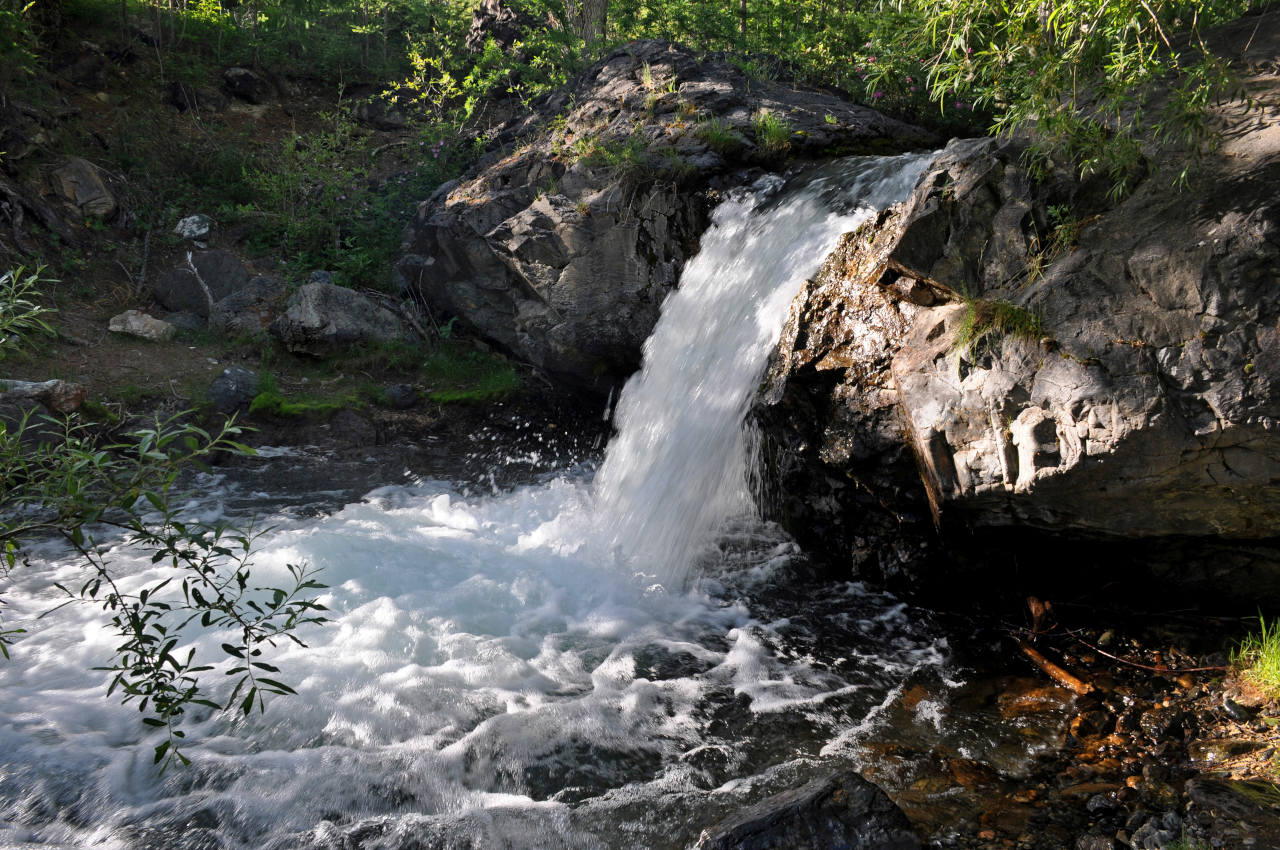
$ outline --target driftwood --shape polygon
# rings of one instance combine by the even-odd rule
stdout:
[[[1019,645],[1020,649],[1032,662],[1057,683],[1079,695],[1091,693],[1094,689],[1092,685],[1080,679],[1048,659],[1025,641],[1020,641]]]
[[[76,411],[83,404],[86,394],[85,387],[79,384],[58,380],[39,382],[0,379],[0,401],[37,401],[53,412],[65,414]]]

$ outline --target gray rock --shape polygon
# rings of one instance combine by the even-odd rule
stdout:
[[[207,398],[213,409],[225,415],[247,412],[251,403],[258,391],[258,375],[254,372],[237,366],[225,369],[211,384],[207,392]]]
[[[907,818],[881,789],[853,772],[814,781],[800,788],[775,795],[703,832],[695,846],[695,850],[824,850],[837,847],[852,850],[917,850],[921,845]]]
[[[76,157],[52,173],[56,188],[60,195],[75,205],[82,214],[108,220],[114,215],[119,207],[114,195],[108,187],[103,173],[95,166],[86,160]]]
[[[291,351],[319,355],[331,354],[356,344],[394,341],[403,337],[400,319],[365,296],[352,290],[330,284],[311,283],[302,287],[289,298],[284,313],[271,324],[269,332]]]
[[[266,78],[246,68],[240,67],[230,67],[223,73],[223,86],[233,96],[252,104],[263,104],[269,101],[274,93],[274,87]]]
[[[152,284],[152,294],[157,302],[172,311],[189,311],[203,317],[209,317],[211,305],[246,286],[250,279],[249,271],[236,255],[223,249],[193,253],[192,262],[198,273],[198,278],[184,262],[175,268],[158,276]]]
[[[167,91],[165,102],[172,106],[181,112],[190,110],[195,111],[220,112],[226,109],[229,103],[228,98],[220,92],[212,88],[190,86],[179,81],[172,81]]]
[[[179,311],[164,315],[163,320],[181,331],[188,331],[195,332],[204,329],[207,324],[206,319],[194,313],[187,311]]]
[[[309,277],[308,282],[314,284],[333,284],[334,282],[332,273],[326,270],[313,270]]]
[[[1280,171],[1264,129],[1224,103],[1215,118],[1227,125],[1225,150],[1205,160],[1184,192],[1152,177],[1116,206],[1065,174],[1035,184],[1023,168],[1020,147],[989,139],[953,142],[922,178],[911,200],[842,245],[795,302],[756,413],[778,450],[771,489],[784,494],[779,514],[796,535],[859,565],[867,557],[880,576],[912,571],[915,554],[865,544],[873,530],[903,523],[926,532],[930,512],[947,529],[986,527],[1156,540],[1253,541],[1276,537],[1280,519],[1280,301],[1280,202],[1274,192]],[[964,350],[957,342],[968,308],[960,292],[986,306],[1002,300],[1042,320],[1041,338],[997,337],[982,350]],[[1222,592],[1240,583],[1225,560],[1206,561],[1193,576],[1185,558],[1159,569],[1162,580],[1197,580]],[[1273,552],[1252,549],[1243,557],[1248,593],[1280,594],[1280,566]],[[1258,60],[1280,46],[1280,15],[1270,13],[1252,21]],[[1074,239],[1051,250],[1062,209],[1074,220]],[[1169,150],[1162,171],[1167,174],[1181,155]]]
[[[511,122],[493,138],[497,149],[456,185],[435,193],[422,205],[407,231],[395,279],[419,294],[442,321],[450,317],[508,351],[577,385],[603,392],[638,367],[641,347],[706,225],[712,201],[704,189],[745,165],[776,164],[780,156],[753,143],[752,113],[761,108],[784,114],[795,132],[784,155],[813,156],[832,150],[912,149],[929,141],[925,132],[825,93],[748,78],[722,57],[703,57],[663,42],[643,40],[609,54],[531,113]],[[711,152],[699,133],[700,116],[715,116],[744,140],[734,152]],[[563,155],[584,139],[604,150],[640,145],[628,168]]]
[[[351,116],[356,122],[384,131],[391,131],[403,129],[408,124],[408,116],[402,108],[381,98],[375,98],[359,103],[352,109]]]
[[[400,383],[391,385],[385,388],[384,393],[387,401],[390,406],[397,409],[408,409],[413,407],[419,402],[419,394],[416,388],[409,384]]]
[[[231,336],[259,338],[266,336],[268,328],[279,316],[284,304],[287,291],[285,283],[278,278],[259,276],[251,279],[246,285],[216,302],[209,314],[209,327],[216,332]]]
[[[87,394],[86,388],[80,384],[56,379],[40,382],[0,379],[0,401],[21,406],[29,402],[39,403],[52,413],[69,414],[81,409]]]
[[[172,339],[177,330],[173,325],[137,310],[128,310],[111,318],[108,324],[108,330],[115,333],[119,333],[153,341],[166,341]]]
[[[174,228],[173,233],[182,239],[201,242],[207,239],[211,232],[214,222],[209,216],[202,214],[196,214],[182,218]]]

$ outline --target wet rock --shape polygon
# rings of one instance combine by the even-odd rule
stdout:
[[[1064,710],[1071,704],[1072,694],[1064,688],[1042,685],[1034,680],[1027,680],[1023,688],[1002,693],[998,698],[998,706],[1003,717],[1008,718],[1031,715]]]
[[[216,302],[209,314],[209,329],[230,336],[257,338],[265,337],[270,326],[279,317],[286,298],[287,288],[283,280],[266,276],[253,277],[242,287]]]
[[[1183,826],[1181,817],[1176,812],[1169,812],[1163,815],[1151,818],[1133,832],[1130,840],[1133,850],[1163,850],[1181,839]]]
[[[225,415],[247,412],[251,403],[258,391],[258,373],[236,366],[225,369],[211,384],[207,392],[208,401],[215,410]]]
[[[209,316],[212,305],[247,285],[250,279],[249,271],[235,254],[223,250],[193,252],[191,257],[195,273],[184,263],[158,276],[152,284],[152,294],[157,302],[172,311],[189,311],[205,318]]]
[[[1267,747],[1264,742],[1254,740],[1234,739],[1197,740],[1188,745],[1189,756],[1192,761],[1211,766],[1219,765],[1234,758],[1254,752]]]
[[[814,781],[800,788],[775,795],[704,831],[695,846],[696,850],[822,850],[839,847],[855,850],[915,850],[921,846],[907,818],[880,789],[856,774],[848,773]]]
[[[230,67],[223,73],[223,86],[231,95],[239,99],[255,105],[264,104],[270,100],[274,93],[274,87],[266,78],[251,70],[241,67]]]
[[[108,330],[115,333],[119,333],[153,341],[166,341],[172,339],[177,329],[169,323],[151,316],[139,310],[128,310],[111,318],[108,324]]]
[[[1154,743],[1160,743],[1170,736],[1179,734],[1182,730],[1183,718],[1181,712],[1168,709],[1153,709],[1143,713],[1139,719],[1139,728],[1146,737]]]
[[[1080,837],[1075,846],[1075,850],[1116,850],[1116,844],[1114,839],[1110,837],[1091,833]]]
[[[1072,719],[1069,726],[1070,731],[1073,736],[1080,738],[1091,736],[1108,734],[1113,730],[1115,721],[1114,717],[1106,712],[1097,710],[1083,712]]]
[[[96,166],[77,156],[52,173],[55,185],[60,195],[75,205],[82,214],[106,220],[114,216],[118,208],[116,198],[109,188],[104,175]]]
[[[402,338],[403,334],[400,319],[365,296],[352,290],[330,284],[311,283],[302,287],[289,298],[283,314],[270,325],[269,332],[291,351],[321,355],[333,353],[353,344],[389,342]]]

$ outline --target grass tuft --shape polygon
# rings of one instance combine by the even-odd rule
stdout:
[[[438,403],[481,403],[503,398],[519,390],[521,386],[520,376],[512,364],[499,356],[465,349],[455,342],[445,340],[438,349],[427,357],[422,366],[422,378],[432,388],[428,393],[428,399]]]
[[[1259,630],[1246,636],[1232,655],[1232,665],[1240,671],[1241,677],[1255,685],[1271,698],[1280,698],[1280,620],[1269,624],[1261,614],[1259,620]]]
[[[964,351],[976,356],[993,351],[997,343],[1007,337],[1011,337],[1031,342],[1038,341],[1044,334],[1042,319],[1036,313],[1003,300],[989,301],[977,299],[969,299],[952,349]]]

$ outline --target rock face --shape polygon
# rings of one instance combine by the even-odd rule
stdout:
[[[114,195],[108,187],[103,175],[97,167],[85,160],[77,157],[71,159],[53,174],[57,189],[61,195],[73,204],[84,215],[104,219],[108,219],[115,215],[118,205]]]
[[[917,850],[921,845],[906,817],[881,789],[856,774],[848,773],[814,781],[798,789],[775,795],[703,832],[695,848],[701,850],[822,850],[838,847],[853,850]]]
[[[795,303],[757,412],[773,440],[784,519],[803,536],[836,530],[840,555],[883,576],[908,567],[921,552],[901,552],[901,563],[861,550],[859,526],[920,525],[929,505],[943,527],[1006,526],[1080,535],[1253,541],[1276,537],[1280,526],[1280,298],[1280,203],[1272,189],[1280,178],[1280,138],[1266,121],[1240,120],[1238,104],[1220,108],[1219,119],[1236,116],[1222,150],[1206,159],[1183,192],[1169,186],[1170,166],[1143,181],[1128,199],[1110,209],[1096,188],[1065,179],[1034,183],[1021,165],[1020,149],[988,139],[949,144],[903,207],[849,237]],[[1252,52],[1259,64],[1280,42],[1280,15],[1264,15]],[[998,315],[1010,330],[968,341]],[[1280,563],[1273,553],[1259,568],[1276,584]],[[1253,93],[1277,91],[1255,75]]]
[[[332,354],[354,344],[393,341],[402,337],[401,321],[397,316],[359,293],[333,284],[310,283],[302,287],[289,298],[284,313],[271,324],[269,332],[291,351],[316,355]]]
[[[545,99],[532,114],[506,126],[495,140],[503,149],[487,156],[463,181],[445,186],[421,206],[407,233],[397,271],[404,286],[417,290],[436,313],[454,317],[511,353],[581,386],[604,390],[638,366],[640,349],[657,319],[658,310],[707,225],[714,187],[742,183],[750,168],[777,167],[787,158],[917,148],[928,142],[925,132],[829,94],[749,79],[722,57],[701,58],[663,42],[637,42],[611,53],[566,88]],[[771,116],[773,135],[763,129],[762,115]]]

